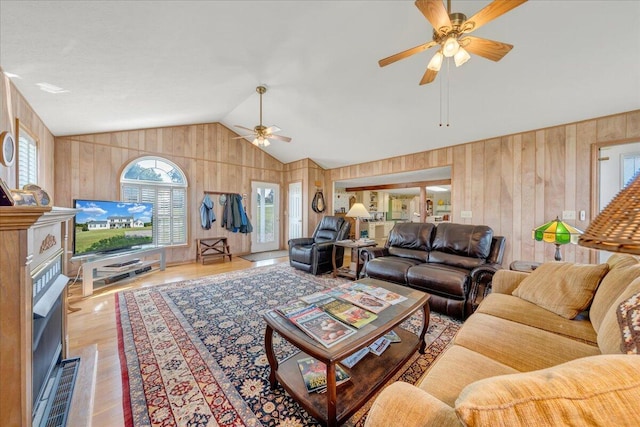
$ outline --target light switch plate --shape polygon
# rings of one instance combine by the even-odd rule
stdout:
[[[562,218],[564,220],[575,220],[576,218],[576,212],[574,211],[565,210],[567,211],[563,211]]]
[[[461,211],[461,218],[472,218],[472,211]]]

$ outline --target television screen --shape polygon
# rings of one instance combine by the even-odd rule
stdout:
[[[75,216],[74,227],[74,255],[108,252],[127,249],[142,245],[148,245],[153,243],[153,203],[147,203],[88,200],[76,199],[73,207],[80,210]]]

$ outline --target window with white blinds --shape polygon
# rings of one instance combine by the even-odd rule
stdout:
[[[20,129],[18,143],[17,169],[18,179],[18,188],[23,188],[24,185],[29,184],[38,184],[37,169],[37,156],[38,152],[37,147],[37,142],[22,126]]]
[[[149,202],[154,204],[153,215],[153,224],[154,242],[160,246],[180,245],[187,243],[187,223],[186,194],[187,182],[184,173],[173,163],[165,159],[157,157],[144,157],[136,160],[125,167],[120,180],[122,200],[128,202]]]

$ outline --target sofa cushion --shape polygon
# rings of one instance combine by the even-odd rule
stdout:
[[[464,387],[478,380],[498,375],[518,373],[515,369],[495,361],[490,358],[461,346],[453,345],[438,357],[437,362],[433,364],[421,379],[417,382],[417,386],[453,408],[455,401]]]
[[[634,279],[640,277],[640,264],[634,256],[621,254],[613,254],[606,263],[611,267],[602,280],[594,296],[590,309],[589,316],[596,330],[600,328],[602,322],[606,314],[616,300]]]
[[[593,265],[589,264],[578,264],[563,262],[548,262],[542,264],[526,277],[512,294],[542,307],[568,319],[572,319],[581,312],[589,307],[596,289],[602,278],[608,271],[608,264]]]
[[[417,260],[421,262],[427,262],[429,256],[429,252],[421,250],[403,248],[401,247],[389,247],[388,250],[389,255],[397,257],[412,259]]]
[[[455,299],[465,299],[467,293],[469,278],[469,270],[434,264],[420,264],[409,268],[406,275],[407,283],[411,286],[437,295]]]
[[[431,250],[431,238],[435,225],[431,223],[412,223],[396,223],[389,235],[385,246],[390,248],[395,247],[409,249],[413,249],[427,252]]]
[[[432,246],[433,250],[469,257],[480,258],[486,259],[489,255],[492,241],[493,231],[489,226],[446,223],[441,223],[436,227],[436,231]]]
[[[487,262],[484,258],[475,258],[443,252],[439,250],[434,250],[429,253],[428,261],[433,264],[437,263],[471,270]]]
[[[637,401],[640,394],[640,357],[625,355],[601,355],[576,360],[539,371],[488,378],[474,383],[464,389],[456,402],[456,412],[465,426],[491,426],[495,425],[512,426],[551,425],[591,425],[612,426],[635,425],[640,417],[640,406]]]
[[[597,346],[592,345],[533,327],[490,315],[476,312],[466,321],[454,339],[454,343],[482,354],[496,361],[521,371],[529,371],[546,368],[581,357],[596,355],[601,353]]]
[[[597,345],[597,339],[596,332],[591,322],[587,319],[579,319],[569,320],[534,304],[517,297],[510,295],[492,293],[483,300],[476,312],[480,312],[537,328],[582,341],[592,345]]]
[[[623,325],[619,324],[618,313],[621,304],[640,292],[640,278],[637,278],[630,284],[611,306],[604,317],[598,332],[597,342],[602,353],[610,354],[626,352],[622,335],[622,331]],[[640,322],[637,318],[635,322]]]
[[[369,277],[393,282],[402,284],[406,284],[407,278],[407,272],[409,268],[421,263],[421,261],[415,259],[390,256],[375,258],[366,263],[366,273]]]

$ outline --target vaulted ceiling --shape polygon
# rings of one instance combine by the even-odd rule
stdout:
[[[265,150],[284,163],[307,157],[328,168],[368,161],[637,109],[640,104],[640,1],[531,0],[477,30],[473,35],[514,44],[515,48],[498,63],[475,56],[460,68],[443,69],[434,83],[418,86],[434,48],[380,69],[377,60],[432,39],[432,27],[411,1],[16,1],[0,0],[0,65],[23,94],[55,136],[219,121],[234,131],[236,123],[251,128],[258,124],[258,84],[269,87],[263,99],[265,125],[276,124],[293,143],[275,141]],[[452,0],[452,10],[470,16],[491,2]],[[41,90],[37,83],[48,83],[66,91],[55,95]]]

